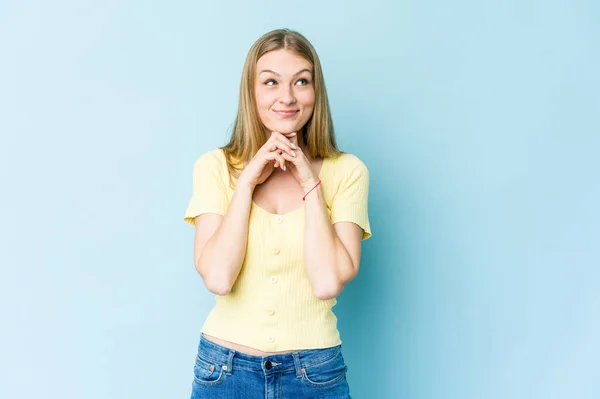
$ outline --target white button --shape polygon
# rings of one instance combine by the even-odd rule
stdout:
[[[274,315],[275,313],[275,311],[274,310],[270,310],[268,311],[269,315]]]
[[[279,254],[280,253],[280,249],[278,248],[273,248],[273,252],[276,254]]]
[[[276,220],[277,223],[281,224],[283,220],[283,216],[279,215],[278,215],[275,220]]]
[[[275,338],[273,336],[269,336],[268,339],[269,342],[274,342]]]
[[[277,283],[278,280],[277,277],[273,276],[272,275],[270,279],[273,284]]]
[[[227,371],[228,367],[225,365],[223,365],[222,368],[224,371]]]

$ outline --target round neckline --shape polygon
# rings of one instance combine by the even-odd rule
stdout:
[[[259,209],[262,212],[272,217],[281,216],[288,216],[299,212],[303,210],[304,210],[305,206],[304,203],[299,207],[291,211],[282,214],[276,213],[272,213],[268,211],[260,206],[252,199],[252,206]],[[327,158],[323,158],[322,164],[318,174],[317,176],[319,180],[322,180],[322,176],[323,170],[325,167],[326,163],[329,159],[329,157],[325,157]]]

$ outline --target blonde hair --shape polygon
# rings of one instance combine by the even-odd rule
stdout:
[[[233,188],[233,176],[238,177],[245,163],[251,160],[266,141],[264,126],[259,118],[255,95],[256,64],[261,57],[268,52],[283,49],[290,51],[302,57],[312,64],[313,72],[313,78],[315,94],[315,102],[313,114],[302,129],[303,140],[310,157],[336,157],[343,153],[337,148],[322,69],[317,53],[309,41],[300,33],[286,29],[278,29],[265,34],[256,41],[250,49],[245,62],[242,73],[238,111],[229,143],[222,147],[226,157],[230,178],[230,183]]]

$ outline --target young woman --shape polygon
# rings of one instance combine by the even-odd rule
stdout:
[[[342,288],[358,273],[361,253],[361,241],[371,236],[367,207],[369,179],[368,169],[359,158],[337,149],[321,66],[314,48],[302,34],[287,30],[276,30],[263,35],[250,49],[242,74],[239,108],[230,143],[201,155],[193,166],[193,193],[184,219],[195,228],[194,251],[195,267],[209,290],[216,295],[216,303],[203,325],[194,371],[192,398],[350,398],[336,315],[331,311]]]

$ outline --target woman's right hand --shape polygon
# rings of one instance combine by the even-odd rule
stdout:
[[[273,132],[267,141],[258,151],[248,164],[244,168],[238,179],[238,183],[246,184],[253,189],[258,185],[263,183],[272,173],[277,166],[286,171],[285,160],[280,154],[284,151],[295,157],[296,155],[293,150],[298,148],[288,137],[293,137],[297,133],[284,134],[277,132]]]

